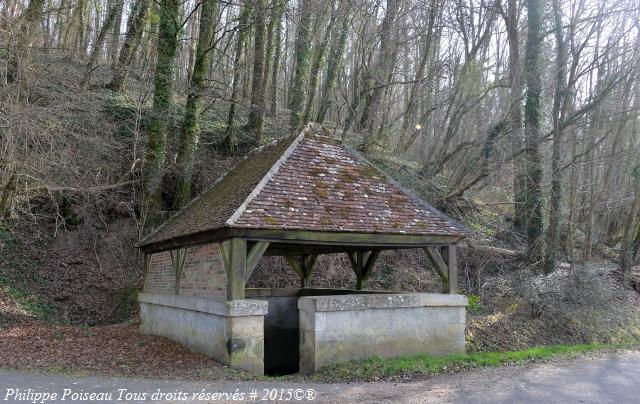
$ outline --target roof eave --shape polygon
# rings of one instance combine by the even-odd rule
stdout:
[[[359,247],[413,248],[431,245],[439,245],[456,244],[467,236],[458,233],[442,234],[375,233],[322,231],[316,231],[289,229],[265,229],[253,228],[225,227],[220,229],[193,234],[142,245],[138,247],[146,254],[150,254],[180,248],[191,247],[213,242],[219,242],[234,237],[241,237],[253,241],[266,241],[288,243],[328,245],[339,245]]]

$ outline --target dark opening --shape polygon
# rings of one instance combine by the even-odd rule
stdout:
[[[268,298],[269,306],[268,313],[265,317],[264,328],[264,359],[265,375],[278,376],[296,373],[299,371],[299,327],[298,296],[282,296]]]
[[[386,291],[371,291],[324,289],[246,289],[247,297],[268,301],[268,313],[264,319],[264,367],[266,375],[279,376],[291,374],[299,372],[300,350],[300,332],[298,300],[302,296],[321,296],[330,295],[390,293]]]

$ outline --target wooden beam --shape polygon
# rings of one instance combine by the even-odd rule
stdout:
[[[247,256],[247,259],[245,275],[245,284],[249,279],[250,277],[264,253],[267,249],[270,243],[263,241],[259,241],[254,244],[251,248]]]
[[[151,262],[151,254],[144,254],[143,275],[143,289],[145,289],[147,284],[148,273],[149,273]]]
[[[457,268],[456,244],[451,244],[442,248],[443,259],[447,264],[448,286],[448,294],[458,294]]]
[[[219,249],[225,270],[229,267],[230,263],[229,252],[230,254],[231,248],[231,240],[227,240],[222,242],[218,243],[219,247]]]
[[[356,275],[356,289],[361,290],[366,286],[366,282],[372,271],[374,265],[380,253],[380,249],[375,249],[371,250],[362,250],[347,254],[349,258],[352,268]]]
[[[174,292],[176,295],[179,294],[181,279],[184,266],[186,260],[187,252],[187,248],[184,248],[175,250],[175,256],[174,254],[174,250],[170,250],[170,255],[173,269],[174,273]]]
[[[317,260],[317,255],[306,254],[308,255],[302,255],[298,257],[289,256],[285,256],[285,258],[289,264],[299,276],[301,283],[301,287],[309,287],[310,283],[311,276],[315,267]]]
[[[430,247],[424,247],[424,251],[431,262],[434,269],[439,276],[441,280],[442,286],[442,292],[449,292],[449,283],[448,268],[446,263],[442,256],[438,248],[429,246]]]
[[[301,283],[301,287],[310,287],[310,280],[316,265],[317,261],[318,255],[306,255],[302,258],[304,274],[305,274],[304,279]]]
[[[363,266],[363,281],[367,281],[371,274],[374,266],[379,256],[381,251],[377,249],[373,249],[369,254]]]
[[[240,238],[233,238],[230,242],[231,247],[229,253],[228,253],[229,265],[225,268],[227,276],[227,300],[233,300],[244,299],[245,295],[245,276],[247,264],[247,240]]]
[[[456,243],[465,237],[460,235],[423,235],[340,232],[325,232],[301,230],[259,229],[234,228],[225,227],[220,229],[182,236],[167,240],[140,246],[144,253],[160,252],[182,247],[200,245],[212,242],[218,242],[237,237],[245,238],[249,241],[265,241],[304,244],[329,245],[349,245],[364,248],[368,247],[399,248],[418,248],[427,245],[444,245]]]

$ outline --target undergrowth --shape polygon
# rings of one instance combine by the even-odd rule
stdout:
[[[11,271],[0,271],[0,289],[17,304],[22,311],[28,316],[41,320],[49,321],[54,318],[58,308],[55,305],[46,303],[42,298],[32,293],[29,287],[29,278],[34,268],[35,263],[29,262],[25,262],[22,258],[15,238],[4,228],[0,226],[0,253],[3,258],[9,257],[4,261],[9,263]]]

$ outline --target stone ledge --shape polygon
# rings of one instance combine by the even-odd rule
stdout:
[[[298,308],[304,310],[316,312],[326,312],[359,310],[393,308],[420,307],[463,307],[468,305],[468,300],[466,296],[462,295],[437,294],[421,293],[410,293],[408,294],[382,294],[378,295],[366,294],[350,295],[328,296],[317,296],[301,297],[298,302]]]
[[[251,299],[228,301],[220,299],[211,299],[189,296],[165,294],[140,293],[138,299],[140,303],[144,303],[178,308],[229,317],[248,316],[263,316],[267,314],[268,310],[268,302],[264,301]]]
[[[352,294],[397,294],[398,292],[379,290],[365,290],[347,289],[325,288],[245,288],[245,298],[282,297],[322,296],[334,296]]]

